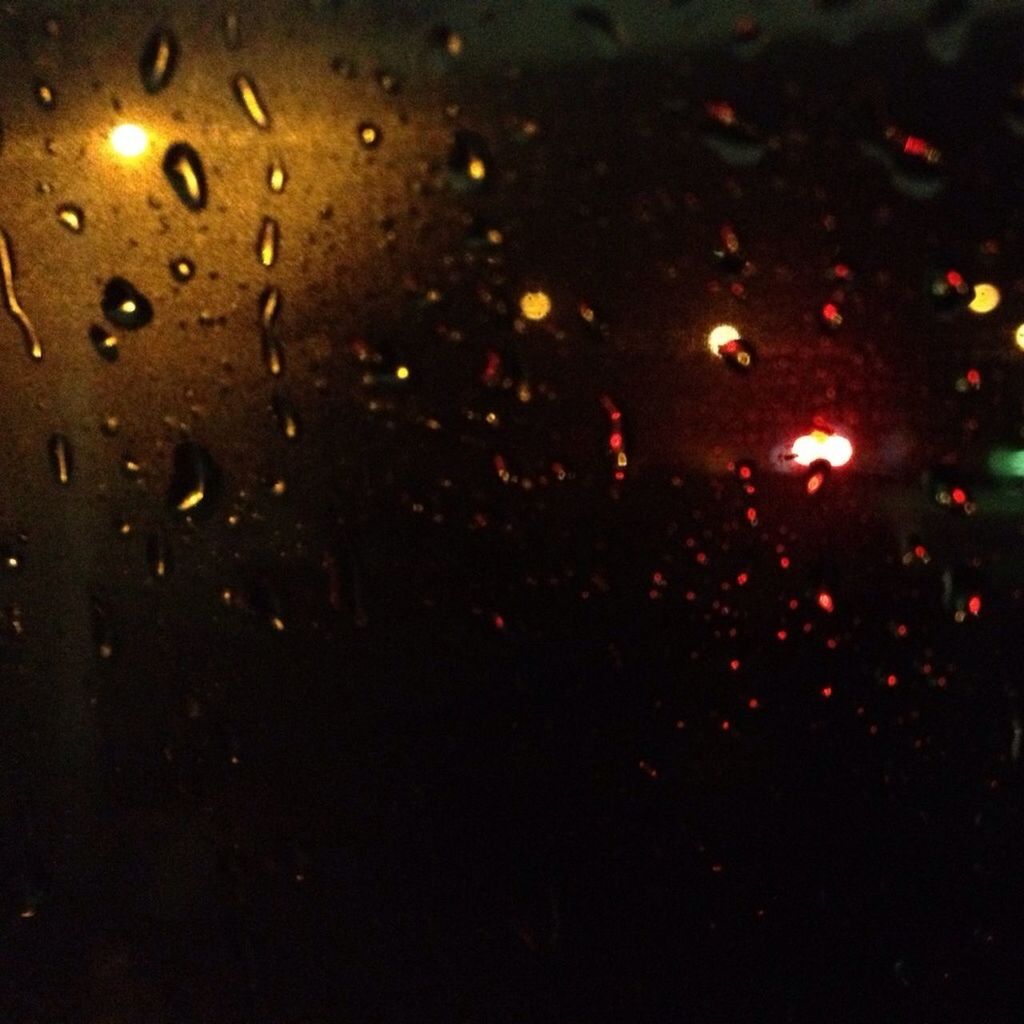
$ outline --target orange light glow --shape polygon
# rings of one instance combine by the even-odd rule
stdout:
[[[112,148],[119,156],[129,159],[140,156],[148,147],[149,139],[145,130],[137,124],[119,124],[111,133],[109,139]]]
[[[840,467],[849,463],[853,455],[853,446],[847,438],[837,434],[830,434],[820,430],[814,430],[809,434],[800,436],[793,442],[792,451],[795,462],[801,466],[809,466],[820,459],[827,462],[834,467]]]

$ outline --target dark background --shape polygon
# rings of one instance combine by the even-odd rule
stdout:
[[[1024,495],[986,470],[992,449],[1022,447],[1022,359],[1013,337],[1024,313],[1020,194],[1024,179],[1024,12],[1017,3],[399,3],[267,3],[239,7],[237,40],[224,30],[227,4],[16,4],[0,15],[0,224],[10,241],[18,296],[43,342],[43,361],[30,361],[14,318],[0,317],[0,1015],[14,1024],[636,1021],[1021,1021],[1020,662]],[[101,359],[89,338],[108,279],[126,277],[153,303],[152,323],[119,336],[117,361]],[[856,454],[814,497],[780,454],[818,422],[845,432]],[[202,155],[210,199],[198,213],[181,203],[160,168],[166,146],[182,140]],[[178,40],[177,69],[161,92],[144,90],[139,56],[158,25]],[[706,347],[709,329],[735,323],[757,354],[750,372],[733,372]],[[256,82],[273,122],[262,132],[235,101],[229,82],[243,70]],[[106,136],[121,121],[145,126],[151,148],[134,163],[112,154]],[[280,224],[280,254],[266,269],[254,246],[264,216]],[[59,432],[73,452],[70,483],[55,479],[48,447]],[[284,298],[270,340],[260,328],[260,296],[274,285]],[[984,316],[964,307],[980,281],[1000,288],[1000,307]],[[939,478],[970,490],[970,514],[934,501]],[[553,306],[543,323],[519,316],[520,295],[543,289]],[[618,408],[628,466],[616,480],[609,409]],[[200,470],[207,496],[189,516],[173,508]],[[85,230],[68,232],[54,212],[64,202],[84,209]],[[942,152],[932,164],[903,150],[910,135]],[[965,297],[935,291],[952,268],[967,281]],[[288,168],[282,195],[266,187],[271,160]],[[184,284],[167,267],[181,255],[197,266]],[[485,159],[483,180],[466,175],[468,151]],[[283,374],[268,372],[269,343],[284,352]],[[738,124],[715,122],[714,104],[732,104]],[[843,311],[838,330],[821,322],[827,301]],[[36,101],[38,81],[54,90],[52,110]],[[373,149],[358,140],[366,122],[380,133]]]

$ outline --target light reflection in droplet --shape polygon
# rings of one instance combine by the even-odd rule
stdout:
[[[722,346],[734,341],[739,340],[741,336],[739,331],[732,325],[726,324],[720,324],[713,328],[708,334],[707,343],[710,350],[713,354],[718,355]]]
[[[525,318],[532,321],[540,321],[546,318],[550,313],[552,304],[549,296],[543,291],[525,292],[520,299],[520,309]]]

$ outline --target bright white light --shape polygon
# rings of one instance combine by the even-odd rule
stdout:
[[[733,341],[740,339],[740,333],[734,326],[727,324],[721,324],[713,328],[709,333],[707,341],[709,348],[713,354],[718,355],[721,347]]]
[[[824,460],[834,467],[839,467],[847,464],[853,456],[853,446],[847,438],[837,434],[829,434],[819,429],[798,438],[793,442],[792,451],[796,463],[801,466],[808,466],[819,460]]]
[[[140,155],[147,149],[149,140],[146,131],[137,124],[121,124],[114,128],[110,135],[110,143],[112,148],[118,155],[130,159]]]

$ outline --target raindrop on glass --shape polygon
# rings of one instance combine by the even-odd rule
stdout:
[[[104,314],[109,321],[128,330],[134,330],[145,326],[152,320],[153,308],[149,300],[123,277],[114,277],[108,281],[104,289],[101,305]]]
[[[295,409],[282,392],[276,391],[273,397],[273,411],[282,435],[289,441],[298,441],[302,432],[301,422]]]
[[[257,239],[257,254],[261,264],[267,268],[272,267],[276,261],[279,243],[279,226],[275,219],[268,217],[264,217]]]
[[[716,354],[721,358],[730,369],[740,373],[745,373],[752,368],[756,360],[756,353],[752,344],[740,336],[729,340],[718,346]]]
[[[236,12],[230,11],[225,14],[222,25],[225,46],[230,50],[234,50],[238,48],[240,44],[240,36],[239,19]]]
[[[176,69],[178,58],[178,44],[174,35],[167,29],[159,28],[151,34],[142,52],[139,65],[140,73],[145,89],[150,93],[157,93],[168,85]]]
[[[232,87],[236,98],[253,123],[261,129],[266,130],[271,127],[271,119],[268,111],[252,79],[244,73],[239,73],[233,78]]]
[[[172,478],[167,493],[167,500],[171,509],[179,515],[200,516],[209,514],[218,499],[221,488],[222,475],[218,465],[206,448],[194,441],[185,441],[178,444],[174,450]]]
[[[461,130],[456,133],[449,153],[448,164],[452,186],[458,191],[480,191],[485,185],[492,170],[492,161],[489,147],[483,137],[471,131]]]
[[[179,257],[171,261],[169,266],[172,277],[180,283],[185,283],[191,280],[195,273],[195,265],[191,260],[186,257]]]
[[[269,188],[272,193],[277,194],[283,193],[286,187],[288,178],[287,171],[282,161],[276,159],[269,165],[267,179]]]
[[[100,357],[109,362],[116,362],[119,353],[117,336],[102,326],[94,324],[90,327],[89,336],[94,349]]]
[[[50,436],[48,444],[48,451],[52,473],[56,482],[64,486],[70,484],[74,468],[74,461],[72,448],[69,440],[63,433],[56,433]]]
[[[259,300],[260,322],[264,331],[270,331],[275,324],[280,311],[281,303],[281,294],[279,288],[275,286],[269,286],[262,293]]]
[[[146,557],[148,569],[151,577],[157,580],[165,579],[173,571],[173,553],[167,538],[163,533],[157,532],[148,536],[146,544]]]
[[[51,86],[42,81],[37,81],[33,89],[36,100],[40,107],[46,110],[51,110],[55,108],[56,104],[56,96],[54,91]]]
[[[71,204],[62,204],[56,209],[58,221],[72,233],[82,233],[85,223],[85,216],[83,210],[78,206]]]
[[[373,149],[380,145],[382,138],[382,133],[380,129],[377,125],[370,122],[362,122],[357,127],[357,137],[361,146],[365,149]]]
[[[207,190],[205,173],[198,153],[192,146],[183,142],[176,142],[168,148],[163,163],[163,169],[170,183],[185,206],[194,211],[202,210],[207,204]]]

